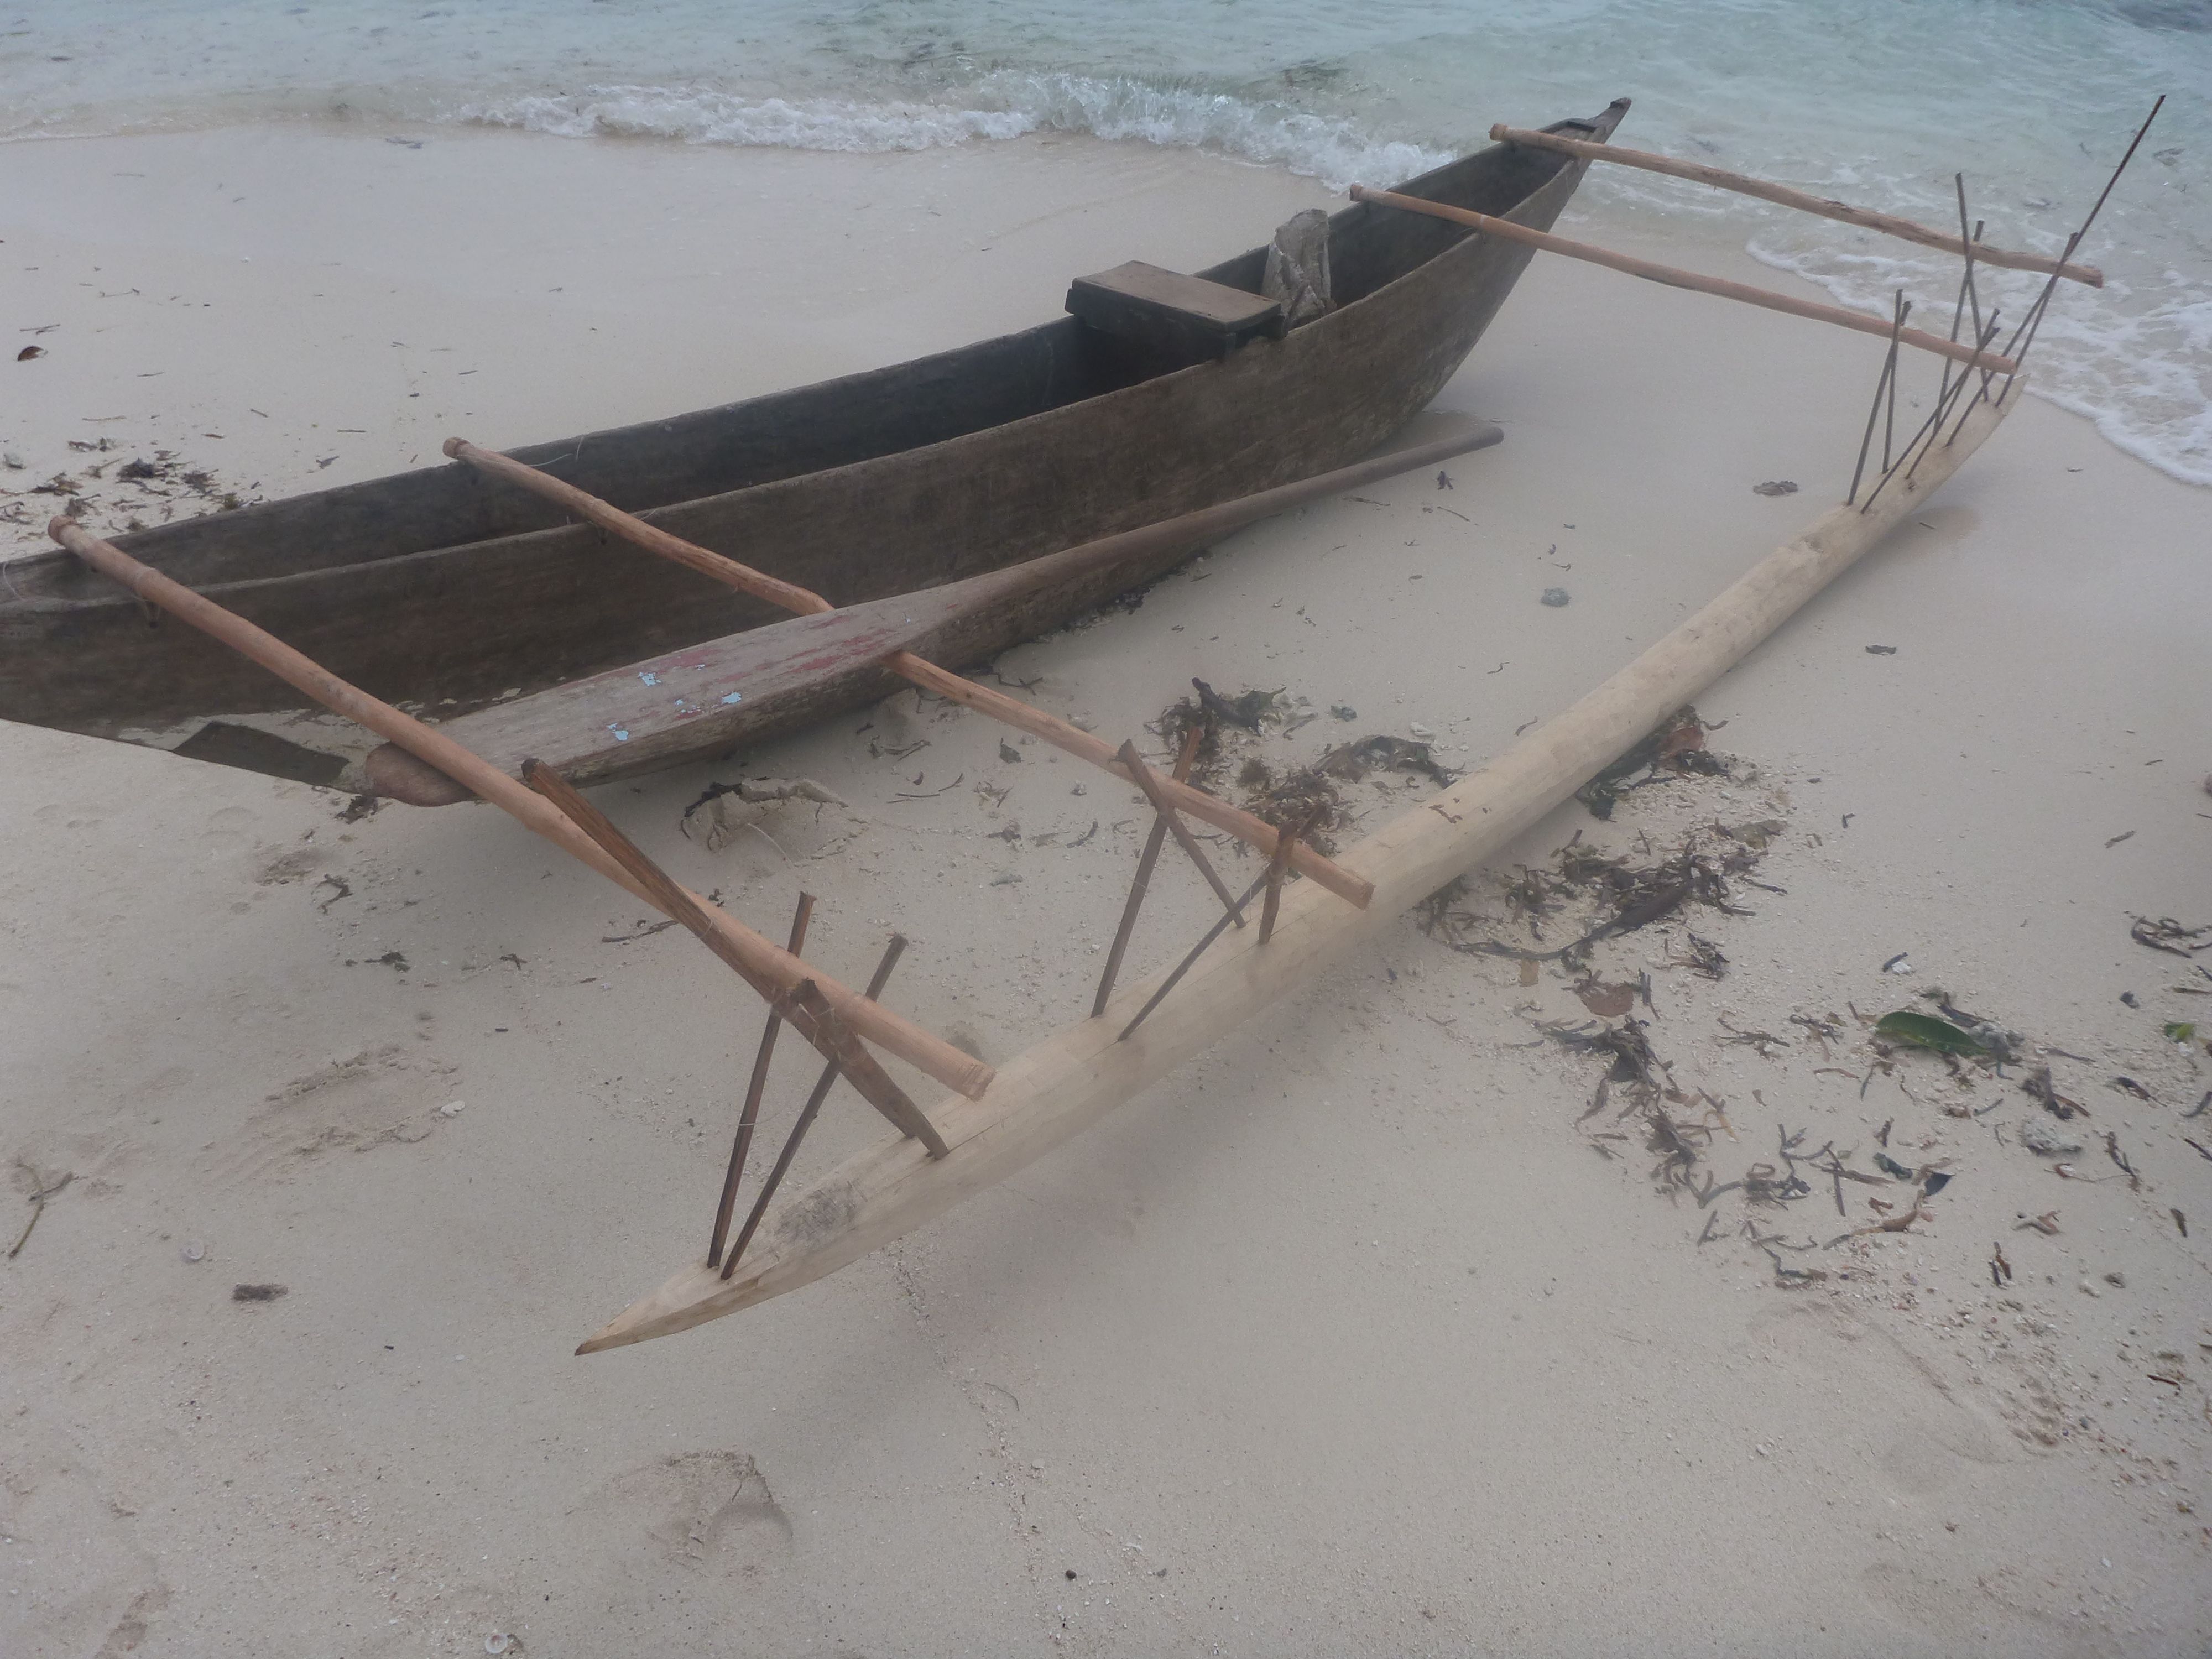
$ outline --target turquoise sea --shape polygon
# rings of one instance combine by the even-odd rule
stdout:
[[[2212,0],[21,0],[0,14],[0,138],[13,140],[302,118],[468,123],[524,128],[584,142],[639,135],[684,143],[872,151],[999,142],[1045,129],[1204,149],[1343,183],[1390,181],[1482,142],[1493,120],[1534,125],[1633,96],[1623,140],[1943,223],[1956,222],[1955,170],[1995,243],[2057,252],[2158,94],[2166,106],[2081,255],[2107,271],[2104,291],[2064,286],[2036,345],[2038,391],[2094,419],[2110,441],[2181,479],[2212,483]],[[1885,316],[1895,287],[1948,318],[1957,263],[1832,224],[1621,169],[1604,169],[1584,187],[1587,204],[1645,205]],[[1984,291],[2016,317],[2033,294],[2033,279],[1985,271]]]

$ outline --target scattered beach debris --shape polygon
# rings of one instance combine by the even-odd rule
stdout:
[[[1554,586],[1545,589],[1540,595],[1540,603],[1547,607],[1559,608],[1568,605],[1571,600],[1568,592],[1561,587]]]
[[[1740,916],[1751,913],[1731,902],[1730,880],[1754,867],[1765,854],[1716,828],[1692,829],[1674,854],[1644,866],[1601,853],[1577,838],[1553,853],[1556,871],[1519,866],[1516,877],[1499,879],[1508,915],[1525,923],[1534,942],[1542,943],[1545,921],[1572,905],[1595,905],[1602,914],[1565,945],[1547,951],[1492,938],[1467,938],[1465,931],[1482,920],[1474,912],[1452,908],[1468,889],[1455,883],[1425,901],[1419,912],[1428,933],[1461,953],[1508,957],[1528,962],[1559,961],[1570,969],[1583,967],[1589,947],[1602,939],[1642,929],[1695,903]],[[1690,936],[1705,949],[1692,963],[1714,978],[1726,961],[1709,944]]]
[[[2189,928],[2170,916],[2154,920],[2136,915],[2130,936],[2141,945],[2188,959],[2199,951],[2212,950],[2212,938],[2201,944],[2188,943],[2212,933],[2212,923]]]
[[[1875,1027],[1875,1035],[1895,1042],[1925,1048],[1941,1054],[1980,1057],[1989,1053],[1985,1046],[1965,1031],[1944,1020],[1909,1010],[1899,1010],[1881,1017]]]
[[[1459,775],[1437,763],[1429,742],[1418,740],[1431,734],[1413,725],[1414,740],[1376,734],[1334,748],[1317,763],[1314,769],[1349,782],[1362,782],[1376,770],[1400,770],[1417,775],[1443,788],[1457,781]]]
[[[1591,975],[1574,987],[1577,997],[1592,1014],[1601,1018],[1616,1018],[1628,1013],[1638,1000],[1639,985],[1627,982],[1602,983]]]
[[[45,495],[65,498],[67,515],[85,520],[106,519],[113,528],[135,531],[147,528],[146,514],[154,514],[165,523],[175,518],[181,505],[203,501],[216,511],[231,511],[248,504],[242,492],[222,484],[212,471],[189,466],[173,450],[156,449],[149,458],[98,461],[83,466],[81,477],[58,472],[23,491],[0,491],[4,495]],[[93,441],[70,440],[69,448],[82,454],[106,454],[118,447],[106,437]],[[10,508],[8,515],[15,522],[28,522]]]
[[[1863,647],[1866,653],[1876,655],[1893,655],[1898,653],[1899,647],[1889,645],[1869,644]]]
[[[1197,694],[1197,710],[1206,721],[1258,732],[1267,718],[1281,716],[1284,687],[1271,690],[1249,690],[1232,699],[1221,697],[1206,681],[1194,677],[1192,684]],[[1182,732],[1174,733],[1179,740]]]
[[[1727,763],[1705,747],[1708,728],[1700,720],[1694,708],[1686,705],[1578,790],[1576,797],[1601,820],[1609,820],[1619,799],[1629,791],[1671,778],[1691,775],[1727,776]]]
[[[1780,497],[1797,493],[1800,487],[1794,480],[1783,479],[1765,481],[1753,486],[1753,493],[1764,497]]]
[[[241,1303],[263,1303],[272,1302],[289,1294],[289,1286],[276,1283],[240,1283],[234,1285],[232,1300]]]
[[[207,1248],[204,1242],[195,1240],[187,1242],[181,1246],[179,1253],[181,1259],[188,1263],[197,1263],[206,1258]]]
[[[2050,1067],[2046,1066],[2035,1069],[2021,1080],[2020,1087],[2043,1105],[2046,1110],[2061,1121],[2068,1121],[2077,1115],[2088,1115],[2088,1109],[2081,1103],[2058,1092],[2053,1084]]]
[[[76,1177],[74,1172],[65,1172],[58,1181],[49,1184],[40,1184],[40,1178],[28,1164],[19,1162],[18,1167],[30,1176],[34,1189],[27,1197],[33,1210],[22,1230],[7,1254],[9,1260],[14,1260],[24,1248],[49,1201],[70,1185]]]

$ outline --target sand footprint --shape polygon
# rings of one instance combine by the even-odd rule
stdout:
[[[577,1650],[642,1651],[649,1643],[698,1643],[697,1651],[723,1651],[733,1627],[755,1631],[820,1629],[826,1614],[805,1589],[804,1564],[797,1559],[793,1525],[752,1457],[735,1451],[710,1450],[672,1454],[619,1474],[586,1496],[568,1512],[572,1522],[556,1534],[565,1559],[548,1561],[548,1571],[571,1589],[564,1597],[575,1621],[563,1632]],[[667,1565],[684,1569],[682,1595],[669,1594]]]
[[[270,1096],[238,1133],[213,1146],[201,1161],[203,1170],[227,1186],[288,1176],[333,1152],[361,1152],[423,1140],[451,1119],[446,1110],[456,1066],[422,1060],[393,1043],[331,1062],[298,1078]]]
[[[2005,1464],[2022,1455],[2013,1437],[1981,1410],[1960,1396],[1935,1366],[1890,1332],[1833,1304],[1802,1303],[1765,1311],[1749,1322],[1753,1340],[1803,1365],[1813,1376],[1831,1383],[1841,1374],[1856,1377],[1858,1397],[1883,1401],[1883,1409],[1864,1419],[1880,1426],[1860,1431],[1896,1496],[1920,1498],[1948,1488],[1972,1466]]]
[[[234,806],[222,809],[210,815],[204,828],[198,838],[200,845],[211,854],[219,855],[243,851],[249,844],[248,830],[254,822],[253,814],[244,808]]]

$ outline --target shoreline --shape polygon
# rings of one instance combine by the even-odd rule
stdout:
[[[2036,401],[1911,526],[1698,701],[1736,775],[1639,793],[1607,826],[1570,804],[1492,866],[1541,864],[1574,833],[1627,855],[1712,823],[1787,819],[1738,917],[1699,913],[1732,971],[1711,983],[1673,963],[1679,928],[1609,943],[1600,976],[1656,981],[1650,1035],[1682,1084],[1729,1103],[1707,1156],[1727,1181],[1796,1128],[1867,1158],[1883,1120],[1958,1172],[1925,1231],[1814,1255],[1830,1279],[1784,1289],[1737,1221],[1802,1237],[1843,1228],[1822,1189],[1773,1213],[1655,1196],[1641,1139],[1594,1148],[1578,1121],[1601,1068],[1546,1043],[1535,1022],[1589,1018],[1567,976],[1455,954],[1408,921],[1019,1177],[803,1293],[684,1336],[585,1361],[567,1350],[680,1260],[710,1206],[757,1013],[690,941],[486,812],[386,811],[348,824],[316,791],[88,739],[0,726],[10,915],[4,981],[15,1188],[73,1172],[17,1260],[1,1322],[19,1431],[5,1462],[5,1646],[76,1652],[137,1626],[152,1650],[478,1651],[487,1633],[617,1651],[744,1626],[784,1650],[1095,1650],[1684,1651],[1787,1639],[1808,1651],[2166,1652],[2206,1641],[2205,1182],[2181,1137],[2208,1064],[2157,1040],[2187,969],[2128,939],[2130,914],[2209,921],[2200,498]],[[1261,240],[1322,187],[1250,165],[1068,137],[878,157],[572,143],[442,130],[417,150],[386,134],[68,140],[137,153],[0,149],[46,360],[7,368],[51,399],[0,435],[37,477],[92,420],[272,495],[392,470],[453,431],[499,447],[807,382],[1042,320],[1072,275],[1136,257],[1187,270]],[[1564,706],[1842,494],[1881,353],[1877,343],[1540,258],[1439,405],[1503,424],[1500,448],[1245,531],[1120,611],[1004,654],[999,670],[1049,709],[1139,736],[1192,676],[1305,698],[1321,719],[1255,750],[1281,767],[1345,737],[1423,728],[1462,768]],[[852,806],[740,814],[713,846],[683,809],[733,766],[681,769],[598,797],[672,872],[773,933],[802,884],[823,896],[810,953],[847,977],[905,931],[901,1012],[1000,1060],[1085,1002],[1144,826],[1076,765],[909,696],[744,757],[744,772],[817,778]],[[1859,1031],[1816,1045],[1790,1017],[1903,1007],[1932,985],[2052,1049],[2058,1085],[2092,1107],[2080,1183],[1991,1133],[2040,1117],[2012,1075],[1962,1088],[1932,1063],[1878,1075]],[[1129,973],[1177,951],[1202,890],[1164,865]],[[1765,266],[1577,216],[1575,234],[1774,287]],[[872,1139],[872,1116],[838,1097],[799,1176]],[[2137,1194],[2104,1158],[2111,1131],[2148,1183]],[[287,1285],[273,1304],[232,1303],[233,1281]],[[928,741],[894,775],[869,747]],[[1988,1285],[1992,1239],[2020,1277]]]

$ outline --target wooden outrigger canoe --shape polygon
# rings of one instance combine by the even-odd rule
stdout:
[[[1924,502],[2008,413],[2017,386],[1993,401],[1974,398],[1950,439],[1936,436],[1909,466],[1903,459],[1866,504],[1835,507],[1579,702],[1480,769],[1337,856],[1340,865],[1374,884],[1373,902],[1356,909],[1308,881],[1286,893],[1272,939],[1248,928],[1217,943],[1133,1034],[1125,1028],[1160,986],[1164,974],[1127,986],[1100,1014],[1072,1025],[1003,1065],[980,1097],[950,1097],[928,1114],[949,1151],[933,1158],[911,1138],[881,1139],[769,1209],[752,1247],[728,1277],[702,1261],[688,1265],[580,1345],[586,1354],[674,1334],[805,1286],[1031,1164],[1278,998],[1308,982],[1362,939],[1503,847],[1735,663]]]
[[[1072,316],[941,355],[704,411],[518,450],[514,456],[678,536],[759,566],[844,606],[949,584],[1315,475],[1373,450],[1425,407],[1468,355],[1532,256],[1528,248],[1434,220],[1360,204],[1330,219],[1334,308],[1274,339],[1255,339],[1222,359],[1115,335]],[[634,554],[550,503],[457,462],[118,536],[115,544],[379,696],[452,716],[779,620],[769,605]],[[298,707],[285,686],[191,629],[149,628],[139,605],[63,553],[10,561],[0,594],[0,718],[159,746],[315,781],[359,786],[357,762],[283,742],[225,746],[230,720]],[[1541,229],[1555,222],[1589,163],[1551,150],[1499,143],[1405,184],[1403,191]],[[1160,573],[1205,543],[1148,544],[1060,585],[1010,594],[966,617],[943,642],[956,665],[981,659]],[[815,699],[777,726],[732,714],[659,763],[714,754],[830,711]],[[1256,294],[1267,251],[1258,247],[1200,274],[1214,283]],[[1602,143],[1626,112],[1626,100],[1547,131]],[[847,677],[839,696],[865,702],[896,684],[882,672]]]

